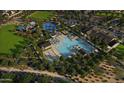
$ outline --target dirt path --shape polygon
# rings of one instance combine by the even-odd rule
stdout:
[[[64,80],[67,81],[71,81],[69,80],[65,77],[56,73],[46,71],[42,71],[30,69],[26,69],[20,70],[22,69],[12,68],[13,67],[9,68],[5,67],[0,67],[0,70],[10,72],[25,72],[29,73],[40,74],[41,75],[42,74],[47,75],[53,77],[59,78]]]

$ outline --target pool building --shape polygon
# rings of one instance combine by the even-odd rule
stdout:
[[[16,31],[23,32],[30,31],[32,33],[36,32],[37,28],[36,30],[36,22],[34,21],[32,21],[26,25],[22,24],[22,25],[17,26]]]
[[[23,26],[21,25],[17,27],[16,30],[16,31],[25,32],[26,30],[26,26]]]

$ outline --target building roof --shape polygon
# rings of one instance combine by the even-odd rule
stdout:
[[[100,39],[101,40],[102,40],[106,43],[108,44],[111,40],[112,42],[112,40],[114,37],[110,35],[105,34],[107,33],[100,32],[96,34],[96,37]]]
[[[45,30],[52,32],[56,30],[57,28],[56,29],[56,24],[52,22],[47,22],[42,25],[44,31]]]
[[[33,27],[32,32],[36,32],[36,28],[34,28]]]
[[[110,46],[112,46],[116,44],[117,42],[117,40],[114,40],[110,42],[109,45]]]
[[[103,31],[97,31],[91,30],[93,31],[88,31],[88,35],[91,37],[97,38],[102,41],[104,41],[104,43],[108,44],[110,42],[115,38],[114,36],[109,34],[110,33],[106,33]]]
[[[29,25],[35,26],[37,24],[35,23],[37,22],[33,21],[29,23],[31,24]]]
[[[51,45],[49,41],[44,41],[42,42],[41,42],[37,45],[41,48],[43,48],[47,47]]]
[[[24,26],[19,26],[15,29],[18,31],[26,31],[26,27]]]

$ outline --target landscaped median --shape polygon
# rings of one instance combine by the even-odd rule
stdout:
[[[13,54],[11,53],[15,51],[12,49],[15,49],[20,46],[23,41],[24,43],[24,38],[16,35],[15,36],[14,31],[16,26],[14,24],[10,24],[8,25],[4,25],[0,26],[0,54]]]

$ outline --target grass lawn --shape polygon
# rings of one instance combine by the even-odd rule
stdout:
[[[115,55],[120,59],[124,59],[124,45],[120,45],[116,47],[116,51]]]
[[[46,20],[54,16],[54,12],[50,11],[37,11],[33,13],[30,15],[26,17],[29,18],[30,18],[38,20]]]
[[[96,15],[99,16],[105,16],[118,17],[123,17],[123,14],[119,13],[113,13],[109,12],[111,13],[103,12],[99,13],[101,12],[97,12]]]
[[[11,50],[9,49],[15,49],[15,45],[20,44],[19,42],[24,40],[22,37],[14,35],[14,33],[9,30],[14,30],[15,29],[15,25],[11,25],[13,24],[9,25],[0,26],[0,54],[11,54]]]

